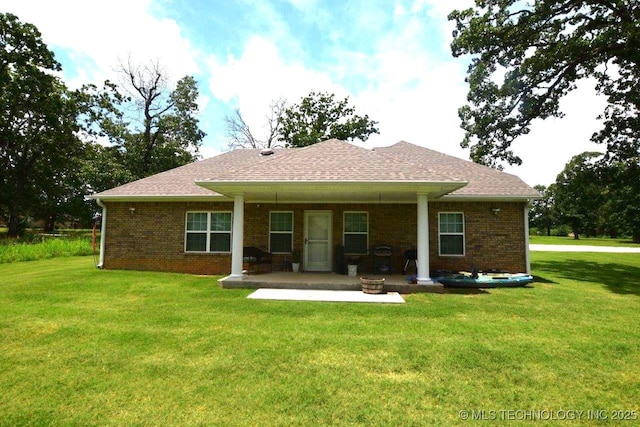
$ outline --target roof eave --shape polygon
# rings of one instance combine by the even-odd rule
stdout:
[[[336,202],[356,202],[365,203],[386,201],[391,202],[401,202],[416,201],[416,194],[425,194],[433,200],[467,185],[467,181],[418,181],[396,180],[372,181],[339,181],[333,180],[267,181],[255,180],[253,181],[196,181],[197,185],[227,196],[231,198],[239,194],[244,195],[246,201],[277,200],[281,202],[325,201],[330,200]]]
[[[119,194],[113,195],[107,195],[95,194],[88,197],[92,199],[100,199],[101,201],[114,202],[128,201],[153,202],[179,202],[183,201],[198,202],[196,201],[209,202],[213,201],[217,202],[231,200],[221,194],[203,195],[199,194],[195,195],[148,194],[128,195]]]
[[[543,196],[533,195],[508,195],[486,194],[475,194],[465,195],[447,194],[441,198],[441,200],[452,201],[464,201],[468,202],[473,201],[484,201],[513,202],[526,202],[535,199],[539,199]]]

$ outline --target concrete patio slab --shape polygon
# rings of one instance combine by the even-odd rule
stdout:
[[[245,275],[239,278],[228,276],[217,281],[222,288],[233,288],[256,289],[262,288],[283,289],[324,290],[345,291],[361,291],[360,278],[332,273],[311,273],[274,272],[265,274]],[[385,275],[385,280],[384,291],[389,292],[396,292],[403,294],[422,292],[443,293],[445,288],[439,283],[428,285],[407,284],[407,276],[399,275]]]
[[[384,294],[367,294],[361,291],[314,290],[304,289],[284,289],[260,288],[248,296],[249,299],[276,300],[301,301],[338,302],[378,303],[390,303],[394,304],[405,303],[401,295],[396,292],[392,292]]]

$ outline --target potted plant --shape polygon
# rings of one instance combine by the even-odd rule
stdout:
[[[300,265],[301,259],[301,251],[298,249],[294,249],[292,252],[292,271],[295,272],[299,272]]]
[[[350,256],[347,261],[348,275],[349,276],[353,277],[357,276],[357,270],[360,260],[360,258],[355,256]]]

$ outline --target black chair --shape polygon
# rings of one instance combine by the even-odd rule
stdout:
[[[406,261],[402,272],[403,276],[404,275],[409,264],[412,260],[415,264],[416,272],[417,275],[418,264],[417,263],[417,250],[415,249],[410,249],[406,251],[405,252]]]
[[[271,254],[260,249],[256,247],[243,247],[243,263],[248,264],[248,273],[251,274],[252,266],[257,268],[253,271],[259,274],[261,265],[268,265],[270,273],[272,270],[272,259]]]

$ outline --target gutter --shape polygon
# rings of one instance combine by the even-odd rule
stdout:
[[[97,205],[102,208],[101,227],[100,253],[99,263],[96,268],[103,269],[104,267],[104,260],[106,241],[106,229],[107,209],[106,205],[103,204],[100,198],[96,198]]]

